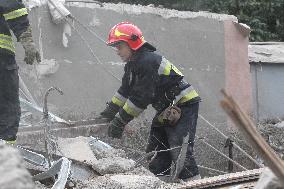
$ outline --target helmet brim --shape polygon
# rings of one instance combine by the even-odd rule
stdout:
[[[111,42],[107,42],[107,45],[112,47],[116,47],[117,45],[121,43],[121,41],[115,41]]]

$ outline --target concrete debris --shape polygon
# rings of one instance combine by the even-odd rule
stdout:
[[[0,169],[0,184],[1,188],[10,189],[31,189],[35,188],[35,186],[32,180],[32,177],[24,166],[22,159],[21,160],[20,155],[17,150],[4,144],[0,144],[0,160],[1,164]]]
[[[72,162],[71,169],[71,174],[70,176],[71,180],[76,180],[76,181],[80,180],[80,181],[92,179],[92,178],[97,176],[94,172],[94,171],[91,167],[87,166],[81,164],[76,162]]]
[[[48,166],[48,162],[46,158],[42,155],[34,152],[30,150],[28,150],[20,146],[17,146],[17,148],[24,160],[32,164],[37,166],[41,166],[45,168],[46,167]]]
[[[284,159],[284,140],[283,135],[284,131],[284,127],[281,127],[281,122],[279,123],[274,125],[272,124],[262,124],[258,125],[258,128],[261,134],[264,138],[266,141],[281,158]]]
[[[284,128],[284,121],[280,122],[276,124],[275,123],[275,127],[282,128]]]
[[[37,189],[47,189],[47,187],[43,184],[38,181],[35,182],[36,188]]]
[[[255,189],[284,189],[284,188],[279,181],[279,179],[275,176],[271,170],[267,168],[261,175],[260,178],[257,183],[255,187]]]
[[[158,188],[162,185],[162,181],[155,177],[148,176],[130,175],[107,175],[102,177],[98,177],[92,180],[86,182],[86,181],[81,182],[77,184],[76,189],[128,189],[153,189]]]
[[[158,178],[149,176],[130,175],[115,175],[110,177],[110,181],[118,185],[118,188],[133,189],[131,188],[142,189],[149,188],[153,189],[155,188],[159,188],[162,183]]]
[[[68,158],[72,160],[76,160],[77,161],[86,163],[90,165],[93,165],[97,160],[90,147],[89,144],[90,139],[88,137],[84,137],[80,136],[81,137],[71,138],[58,138],[57,145],[58,143],[58,155],[61,155]]]
[[[131,170],[126,173],[128,174],[139,175],[143,176],[141,175],[147,176],[151,176],[155,177],[155,175],[147,169],[144,167],[138,167],[136,168]]]
[[[53,163],[52,167],[46,171],[37,175],[33,176],[33,179],[36,181],[44,180],[48,178],[55,178],[56,175],[57,177],[57,178],[53,186],[52,185],[52,189],[64,189],[68,178],[69,178],[70,173],[71,161],[70,161],[66,158],[64,157]]]
[[[108,174],[112,174],[123,173],[130,170],[134,168],[135,162],[132,160],[124,158],[118,157],[109,157],[107,158],[103,158],[97,161],[96,162],[92,167],[93,167],[93,169],[102,175]]]
[[[91,137],[92,141],[89,142],[91,148],[93,152],[97,159],[99,159],[111,157],[126,157],[126,152],[120,149],[116,149],[112,147],[106,143],[102,142],[102,141],[95,138]]]

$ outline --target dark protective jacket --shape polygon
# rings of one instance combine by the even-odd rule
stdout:
[[[29,25],[29,22],[27,17],[28,13],[27,9],[25,7],[21,1],[22,0],[0,0],[0,57],[4,54],[9,54],[14,55],[15,51],[15,47],[13,42],[12,37],[10,30],[12,30],[17,39],[19,39],[19,37],[22,33],[26,31]]]
[[[119,114],[122,119],[127,122],[131,121],[135,117],[137,117],[150,103],[158,112],[162,111],[172,103],[178,104],[199,102],[200,98],[194,88],[184,80],[184,75],[168,60],[164,57],[155,53],[155,49],[151,49],[151,50],[144,45],[136,52],[130,61],[126,63],[124,70],[125,72],[122,79],[122,84],[112,99],[112,103],[113,103],[120,107]]]

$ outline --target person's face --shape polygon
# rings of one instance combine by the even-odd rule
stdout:
[[[126,42],[122,42],[116,45],[117,52],[117,55],[121,57],[119,58],[121,58],[123,62],[125,62],[129,61],[131,57],[133,52],[131,48],[130,48]]]

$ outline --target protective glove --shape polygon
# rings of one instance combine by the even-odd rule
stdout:
[[[108,136],[113,138],[117,138],[119,139],[121,138],[125,127],[127,123],[128,122],[126,122],[121,118],[117,116],[115,116],[113,120],[110,122],[108,130]]]
[[[20,35],[19,40],[23,46],[23,47],[25,51],[25,56],[24,60],[27,64],[31,65],[33,64],[35,60],[39,63],[41,60],[40,54],[36,48],[32,38],[32,32],[31,27],[28,27],[28,29]]]
[[[163,111],[158,117],[158,121],[161,123],[171,126],[176,126],[177,122],[178,122],[181,116],[181,112],[182,113],[180,108],[174,105],[172,106],[170,106]]]
[[[100,118],[105,118],[109,121],[113,120],[115,116],[119,110],[119,106],[118,106],[115,104],[111,102],[108,102],[106,107],[104,111],[99,114],[101,115]]]

